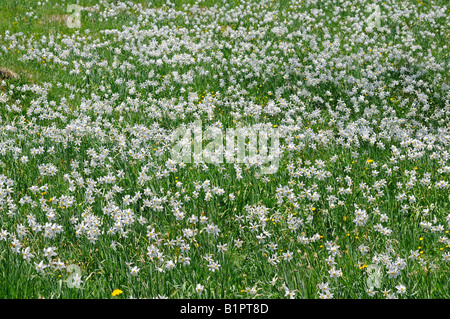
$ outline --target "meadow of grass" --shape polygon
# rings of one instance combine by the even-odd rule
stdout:
[[[419,1],[217,0],[193,1],[0,0],[0,298],[448,298],[450,261],[450,92],[449,77],[450,7],[447,1]],[[200,119],[204,129],[260,125],[280,130],[279,166],[274,174],[259,174],[262,165],[259,155],[248,155],[243,162],[215,161],[176,164],[171,157],[172,135],[177,128],[190,126]],[[81,6],[80,29],[67,26],[68,4]],[[371,26],[369,17],[378,5],[380,26]],[[379,281],[372,279],[375,267]]]

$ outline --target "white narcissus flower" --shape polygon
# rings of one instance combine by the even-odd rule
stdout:
[[[403,294],[406,293],[406,287],[404,285],[400,284],[395,287],[397,289],[397,293],[399,294]]]
[[[131,267],[130,272],[132,276],[137,276],[140,270],[137,266],[133,266],[135,267]]]
[[[44,273],[44,269],[49,265],[45,265],[42,260],[39,264],[35,262],[35,267],[36,271],[40,273]]]
[[[65,274],[64,268],[75,261],[93,271],[85,282],[111,278],[120,282],[140,282],[157,270],[153,296],[180,296],[165,290],[188,281],[201,298],[204,288],[228,287],[225,294],[232,297],[241,281],[249,294],[271,298],[281,281],[307,292],[314,286],[317,298],[382,296],[388,298],[412,296],[427,298],[432,292],[410,272],[423,268],[437,273],[430,283],[438,288],[446,283],[445,271],[449,263],[450,139],[450,97],[447,28],[450,10],[447,1],[421,2],[393,0],[377,4],[364,0],[356,4],[339,1],[199,1],[182,4],[169,0],[160,7],[133,1],[102,1],[73,14],[81,20],[82,30],[59,29],[56,33],[43,27],[38,33],[21,29],[22,21],[0,21],[0,56],[12,70],[0,66],[0,261],[13,261],[7,272],[33,266],[43,281]],[[370,261],[381,269],[373,283],[361,274]],[[381,275],[392,281],[408,277],[408,288],[401,283],[380,287]],[[40,20],[33,7],[23,12],[27,22]],[[142,270],[133,264],[120,267],[128,258],[137,258]],[[15,16],[14,6],[5,6],[2,15]],[[62,16],[49,14],[47,22],[61,22]],[[39,0],[40,9],[51,11],[47,1]],[[285,297],[296,297],[296,290],[284,289]],[[77,292],[81,298],[93,292],[88,289]],[[26,75],[33,71],[39,79]],[[321,278],[331,278],[327,284]]]
[[[197,284],[196,288],[195,289],[196,292],[198,293],[202,293],[204,289],[204,286],[200,284]]]

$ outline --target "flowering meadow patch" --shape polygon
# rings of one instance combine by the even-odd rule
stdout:
[[[386,0],[329,1],[309,0],[198,0],[168,1],[18,0],[0,3],[0,298],[450,298],[450,227],[450,7],[448,1]]]

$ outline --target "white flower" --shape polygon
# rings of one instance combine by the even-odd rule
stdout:
[[[133,276],[137,276],[140,270],[137,266],[135,266],[131,268],[130,271],[131,275]]]
[[[403,294],[406,293],[406,287],[404,285],[400,284],[395,287],[397,289],[397,293],[399,294]]]
[[[203,292],[204,288],[204,286],[200,284],[197,284],[196,288],[195,289],[197,293],[199,293]]]

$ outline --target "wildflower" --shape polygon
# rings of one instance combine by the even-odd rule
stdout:
[[[130,271],[131,275],[133,276],[137,276],[140,270],[137,266],[135,266],[131,268]]]
[[[290,291],[287,287],[283,288],[285,289],[285,296],[288,297],[290,298],[288,299],[295,299],[295,293],[294,291]]]
[[[123,291],[119,289],[115,289],[112,293],[112,296],[117,296],[123,293]]]
[[[196,292],[200,294],[201,293],[203,292],[204,288],[204,286],[200,284],[197,284],[196,289],[195,287]]]
[[[39,264],[35,262],[35,267],[37,272],[42,273],[44,273],[44,269],[48,266],[44,264],[42,260]]]
[[[397,289],[397,293],[399,294],[403,294],[406,293],[406,287],[404,285],[400,284],[395,287]]]
[[[25,247],[27,248],[23,249],[22,254],[24,259],[28,262],[30,261],[30,259],[34,258],[34,256],[30,251],[30,247]]]
[[[374,287],[369,287],[367,290],[368,295],[371,297],[372,297],[378,292],[374,290]]]

